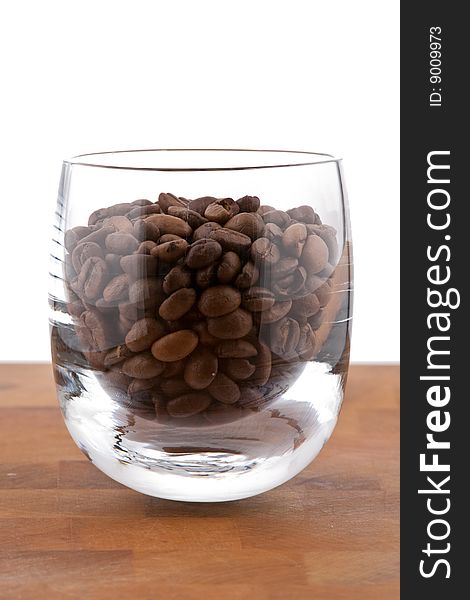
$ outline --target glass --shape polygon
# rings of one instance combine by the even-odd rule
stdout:
[[[340,160],[325,154],[283,151],[227,150],[140,150],[81,155],[63,163],[54,228],[49,300],[53,364],[60,406],[70,434],[87,457],[108,476],[133,489],[152,496],[185,501],[215,501],[234,500],[262,493],[294,477],[314,459],[334,429],[342,402],[348,370],[352,299],[351,243],[347,202]]]

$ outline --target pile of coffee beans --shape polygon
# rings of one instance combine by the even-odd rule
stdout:
[[[339,256],[335,229],[321,222],[319,215],[309,206],[300,206],[284,211],[262,204],[257,196],[245,196],[237,200],[207,196],[191,200],[163,192],[156,203],[144,199],[101,208],[90,215],[87,225],[74,227],[64,233],[65,250],[64,275],[68,301],[67,308],[72,318],[80,352],[89,366],[100,373],[101,384],[111,393],[127,398],[128,405],[147,409],[160,420],[185,422],[196,415],[208,421],[234,418],[239,410],[254,409],[283,392],[295,381],[308,361],[313,360],[320,349],[315,333],[322,324],[324,310],[332,295],[332,281]]]

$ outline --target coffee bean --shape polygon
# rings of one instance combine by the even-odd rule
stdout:
[[[218,229],[214,229],[208,233],[208,237],[218,242],[224,251],[232,251],[238,254],[247,252],[251,245],[251,239],[245,234],[225,228],[220,228]]]
[[[242,309],[238,308],[232,312],[223,316],[212,318],[208,318],[208,329],[209,333],[220,339],[236,339],[241,338],[248,334],[252,326],[252,318],[250,313]]]
[[[225,228],[239,232],[248,236],[253,241],[263,235],[265,225],[261,216],[255,212],[246,212],[235,215],[227,222],[225,224]]]
[[[207,207],[212,203],[217,201],[217,198],[210,196],[204,196],[190,201],[188,205],[189,209],[199,213],[199,214],[203,215]]]
[[[210,234],[214,231],[223,227],[219,224],[214,222],[207,222],[196,229],[193,234],[193,242],[206,238],[210,239]]]
[[[191,283],[191,272],[182,265],[176,265],[166,274],[163,280],[163,291],[169,295],[178,290],[186,287],[190,287]]]
[[[162,323],[152,318],[144,318],[135,322],[125,337],[126,346],[133,352],[139,352],[149,349],[154,342],[165,334],[165,328]]]
[[[158,204],[150,204],[152,205],[139,206],[135,207],[126,214],[127,218],[132,221],[136,219],[142,219],[149,215],[156,214],[160,214],[161,210]]]
[[[218,361],[215,355],[206,348],[202,347],[199,347],[190,355],[186,363],[184,374],[184,380],[192,389],[201,390],[206,388],[213,382],[218,370]]]
[[[224,373],[219,372],[207,388],[207,390],[212,397],[224,404],[234,404],[240,399],[240,390],[238,385]]]
[[[206,320],[199,320],[191,326],[198,336],[201,344],[211,346],[216,346],[220,341],[219,339],[212,335],[208,332],[208,328]]]
[[[187,222],[192,229],[194,230],[202,225],[207,222],[207,219],[202,216],[197,212],[189,209],[190,208],[179,206],[170,206],[168,210],[168,214],[179,218]]]
[[[94,242],[82,242],[76,245],[71,255],[71,261],[76,273],[79,273],[83,265],[87,259],[93,256],[103,258],[103,251],[100,245]]]
[[[111,234],[107,236],[106,241],[106,247],[109,252],[117,254],[124,255],[130,254],[138,248],[139,244],[135,237],[129,233],[123,233],[117,232]]]
[[[204,238],[193,243],[190,247],[185,260],[185,264],[192,269],[200,269],[212,264],[222,255],[222,246],[216,241]]]
[[[217,344],[217,356],[220,358],[248,358],[256,356],[258,352],[254,345],[245,340],[239,339],[233,340],[225,340]]]
[[[268,382],[271,375],[272,365],[272,356],[269,347],[261,341],[258,341],[257,348],[258,352],[257,356],[252,359],[252,362],[255,366],[255,371],[250,379],[251,384],[262,386]]]
[[[192,235],[192,229],[186,222],[174,216],[163,214],[154,214],[145,218],[145,221],[153,224],[157,226],[161,234],[171,234],[186,238]]]
[[[278,262],[280,258],[280,253],[278,247],[266,238],[262,237],[254,241],[251,247],[251,257],[256,264],[270,267]]]
[[[158,241],[158,245],[161,245],[168,242],[173,241],[179,241],[182,239],[179,235],[171,234],[167,233],[169,234],[162,234]]]
[[[129,284],[128,280],[128,276],[125,274],[120,274],[109,281],[103,291],[103,298],[106,302],[116,304],[120,301],[128,297]]]
[[[160,386],[161,390],[166,396],[173,397],[179,396],[192,391],[192,388],[184,380],[179,377],[175,378],[170,378],[162,380]]]
[[[304,246],[307,238],[307,227],[302,223],[294,223],[286,228],[283,234],[282,243],[288,253],[296,258],[300,258]]]
[[[279,320],[289,313],[292,306],[292,300],[289,300],[284,301],[276,302],[271,308],[260,313],[260,322],[266,324],[273,323]]]
[[[326,244],[328,248],[328,262],[332,265],[336,265],[338,258],[338,245],[336,235],[336,231],[332,226],[315,224],[313,225],[308,225],[307,227],[310,233],[316,234],[323,239]]]
[[[147,241],[156,242],[160,239],[160,231],[158,227],[154,224],[146,221],[142,219],[138,219],[134,224],[132,230],[133,236],[139,241],[143,242]]]
[[[331,297],[332,291],[330,282],[326,281],[323,285],[318,288],[315,293],[321,308],[325,307],[328,303]]]
[[[260,287],[253,287],[243,293],[242,302],[242,307],[252,312],[260,312],[272,308],[275,302],[275,296],[270,290]]]
[[[141,254],[150,255],[152,251],[157,245],[155,242],[148,240],[141,242],[139,246],[135,252],[135,254]]]
[[[89,349],[94,349],[100,351],[107,350],[113,346],[113,337],[109,329],[109,326],[105,318],[95,311],[91,310],[87,310],[80,315],[77,333],[82,336],[82,340],[87,341]]]
[[[164,320],[174,321],[181,318],[182,316],[186,314],[193,305],[196,300],[196,291],[192,288],[182,288],[172,293],[168,298],[166,298],[159,308],[159,314]]]
[[[137,199],[132,202],[131,203],[132,206],[148,206],[152,205],[152,202],[150,200],[146,199]]]
[[[257,266],[251,261],[247,261],[243,267],[241,273],[236,277],[235,283],[236,287],[243,289],[249,288],[257,283],[259,276],[259,270]]]
[[[308,274],[315,274],[321,271],[325,267],[328,262],[328,256],[329,254],[327,245],[319,235],[309,235],[306,241],[300,258],[300,262],[305,268]]]
[[[183,418],[195,415],[205,410],[210,404],[212,400],[211,396],[209,394],[202,392],[194,392],[185,394],[169,400],[166,407],[169,415],[176,418]]]
[[[283,233],[282,229],[277,225],[273,223],[267,223],[264,229],[263,236],[271,241],[276,244],[280,244],[282,239]]]
[[[217,269],[217,277],[220,283],[225,284],[232,282],[235,277],[237,276],[241,269],[241,261],[239,257],[236,253],[232,252],[227,252],[223,254]]]
[[[263,335],[263,337],[270,347],[273,353],[286,358],[292,357],[293,354],[299,342],[300,336],[300,328],[298,323],[294,318],[285,317],[280,320],[270,325],[268,329]]]
[[[122,372],[127,375],[139,379],[147,379],[155,377],[159,375],[163,372],[164,366],[161,362],[155,359],[150,352],[142,352],[125,360],[121,367]]]
[[[198,343],[198,337],[196,333],[190,330],[179,330],[163,337],[156,341],[152,346],[151,350],[155,358],[164,362],[170,362],[180,360],[189,355],[196,347]]]
[[[296,348],[296,351],[300,358],[300,359],[305,361],[312,360],[315,354],[315,335],[313,330],[311,326],[307,323],[300,327],[300,332],[299,341]]]
[[[109,275],[107,266],[105,261],[101,257],[92,256],[85,261],[80,271],[78,278],[78,285],[80,289],[82,289],[85,296],[88,300],[94,300],[101,294],[107,282]]]
[[[290,217],[286,212],[279,210],[272,210],[264,213],[262,216],[265,223],[273,223],[277,225],[283,229],[288,225],[290,221]]]
[[[255,366],[246,359],[244,358],[229,358],[225,359],[221,359],[220,363],[220,367],[223,372],[231,378],[235,380],[244,380],[249,378],[253,374],[255,370]]]
[[[289,216],[293,219],[302,223],[311,224],[315,223],[315,213],[312,207],[305,205],[303,205],[286,211]]]
[[[207,288],[216,283],[217,275],[216,266],[212,264],[208,265],[208,266],[198,270],[196,273],[195,280],[197,286],[202,290]]]
[[[129,300],[139,308],[143,309],[152,308],[160,304],[163,299],[164,295],[162,288],[162,283],[161,279],[155,278],[143,278],[137,280],[130,285],[129,290]],[[138,255],[142,257],[146,255]]]
[[[121,344],[110,350],[107,353],[104,360],[104,366],[109,367],[116,364],[119,364],[132,355],[132,351],[124,344]]]
[[[176,360],[178,361],[169,362],[165,363],[165,369],[162,375],[163,378],[171,378],[183,373],[184,367],[184,360]]]
[[[144,278],[156,276],[158,261],[154,256],[140,253],[122,257],[120,260],[120,265],[122,269],[127,275],[134,280]]]
[[[112,216],[104,219],[103,224],[105,226],[109,226],[113,227],[116,232],[129,233],[133,233],[133,225],[127,217],[123,216]]]
[[[64,235],[64,245],[67,251],[70,253],[74,250],[75,246],[80,242],[80,240],[91,233],[91,228],[84,226],[78,226],[73,228],[66,231]]]
[[[256,196],[245,196],[237,200],[237,203],[241,212],[251,213],[255,213],[259,209],[260,205],[260,199]]]
[[[89,217],[88,222],[88,226],[91,226],[101,220],[101,221],[108,216],[110,216],[107,208],[102,208],[95,210]]]
[[[105,255],[105,261],[107,266],[110,273],[120,272],[121,269],[120,264],[121,256],[116,254],[109,253]]]
[[[241,295],[239,291],[231,286],[217,285],[203,291],[198,303],[198,307],[202,314],[208,317],[219,317],[228,313],[230,313],[240,306],[241,300]]]
[[[158,203],[163,213],[168,213],[170,207],[179,207],[183,208],[186,207],[186,203],[181,200],[177,197],[170,193],[160,193],[158,200]]]
[[[130,203],[118,203],[107,208],[107,217],[126,215],[133,207],[134,206]]]
[[[161,261],[167,263],[171,263],[175,262],[180,258],[184,256],[186,252],[189,245],[187,241],[183,239],[177,239],[179,240],[170,241],[156,246],[152,249],[151,254]]]

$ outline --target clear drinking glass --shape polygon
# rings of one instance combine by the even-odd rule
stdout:
[[[184,501],[219,501],[240,499],[264,492],[292,478],[313,460],[334,429],[341,406],[348,369],[352,298],[351,242],[347,202],[340,160],[325,154],[284,151],[226,150],[141,150],[88,154],[64,161],[55,216],[49,298],[53,364],[60,406],[70,434],[87,457],[106,474],[128,487],[153,496]]]

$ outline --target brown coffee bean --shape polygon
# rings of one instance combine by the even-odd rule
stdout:
[[[261,341],[258,341],[258,353],[256,357],[251,360],[255,366],[255,371],[251,377],[250,380],[252,384],[261,386],[266,384],[269,380],[272,368],[272,355],[269,347]]]
[[[312,360],[315,355],[315,336],[314,332],[308,323],[300,327],[300,334],[299,341],[296,348],[296,351],[300,358],[305,361]]]
[[[137,308],[136,305],[130,302],[121,302],[118,306],[119,315],[122,317],[131,321],[136,321],[142,317],[142,310]]]
[[[96,311],[90,310],[89,309],[81,314],[77,328],[77,333],[81,339],[88,344],[88,349],[94,349],[100,351],[108,350],[110,347],[114,346],[113,341],[113,337],[109,329],[109,326],[105,318]]]
[[[154,224],[146,221],[142,219],[138,219],[134,224],[131,232],[138,241],[146,241],[157,242],[160,237],[160,231],[158,227]]]
[[[282,244],[288,253],[296,258],[300,257],[307,238],[307,227],[302,223],[296,223],[289,225],[285,230],[282,239]]]
[[[147,277],[147,278],[138,279],[129,286],[129,301],[141,309],[149,309],[157,306],[164,300],[164,294],[162,288],[162,283],[161,279]],[[146,255],[138,255],[142,257]]]
[[[241,273],[237,277],[235,281],[235,286],[241,289],[245,289],[255,285],[259,278],[259,269],[252,261],[248,261],[243,267]]]
[[[179,330],[163,337],[156,341],[152,346],[151,350],[155,358],[164,362],[171,362],[180,360],[191,354],[198,344],[198,337],[196,333],[190,330]]]
[[[248,196],[248,195],[241,198],[236,201],[238,205],[241,212],[251,213],[255,213],[259,209],[260,205],[260,199],[256,196]]]
[[[263,331],[263,338],[269,345],[272,351],[279,356],[287,358],[292,357],[299,342],[300,336],[300,326],[296,320],[285,316],[284,318],[270,325],[267,331]]]
[[[278,247],[266,238],[262,237],[254,241],[251,247],[251,256],[254,262],[261,267],[272,266],[278,262],[280,258],[280,253]]]
[[[253,241],[263,235],[265,225],[261,216],[255,212],[245,212],[236,215],[229,220],[225,225],[225,228],[240,232],[250,237]]]
[[[148,240],[141,242],[139,246],[135,252],[135,254],[141,254],[150,255],[152,251],[157,245],[155,242]]]
[[[320,309],[315,315],[309,318],[308,317],[308,322],[311,327],[314,331],[318,329],[323,323],[325,315],[324,310]]]
[[[203,238],[193,243],[190,247],[185,260],[187,266],[192,269],[200,269],[213,264],[222,254],[222,246],[216,241]]]
[[[311,224],[315,223],[315,213],[312,207],[307,205],[303,205],[286,211],[287,213],[292,219],[307,224]]]
[[[150,378],[144,379],[132,379],[128,385],[127,390],[128,395],[133,399],[131,400],[142,399],[149,396],[144,392],[155,391],[160,382],[160,376]]]
[[[226,223],[230,219],[239,212],[239,205],[230,198],[225,198],[223,199],[219,199],[207,206],[204,213],[206,219],[222,224]]]
[[[217,198],[210,196],[205,196],[190,201],[188,205],[189,209],[199,213],[199,214],[203,215],[207,207],[212,203],[217,201]]]
[[[170,362],[165,363],[165,370],[162,375],[163,378],[172,378],[183,373],[185,361],[183,360],[176,361]]]
[[[151,252],[152,255],[156,257],[161,261],[167,263],[171,263],[175,262],[180,258],[184,256],[189,246],[188,242],[185,240],[180,238],[180,239],[163,243],[154,247]]]
[[[169,415],[175,418],[184,418],[193,416],[205,410],[213,400],[209,394],[202,392],[193,392],[191,393],[185,394],[169,400],[166,407]]]
[[[204,347],[198,347],[189,357],[186,363],[184,371],[184,380],[192,389],[201,390],[206,388],[213,382],[218,370],[218,361],[214,354]]]
[[[168,298],[166,298],[159,308],[159,314],[163,319],[173,321],[179,319],[186,314],[196,301],[196,291],[192,288],[182,288],[172,293]]]
[[[207,319],[209,333],[221,339],[236,339],[241,338],[248,334],[252,326],[252,317],[250,313],[240,308],[239,308],[228,314],[214,318],[209,318]]]
[[[209,238],[218,241],[224,251],[232,251],[238,254],[247,252],[251,245],[251,239],[245,234],[225,228],[221,228],[217,229],[214,229],[207,234]]]
[[[239,291],[231,286],[217,285],[203,291],[198,303],[198,307],[202,314],[208,317],[218,317],[230,313],[240,306],[241,300],[241,295]]]
[[[192,391],[192,389],[182,378],[178,377],[174,378],[163,379],[160,385],[161,392],[167,396],[174,397],[179,396]]]
[[[313,317],[320,309],[320,303],[316,295],[317,294],[309,294],[308,296],[304,296],[293,301],[292,304],[291,314],[295,316],[302,317]]]
[[[224,340],[218,344],[216,353],[219,358],[250,358],[256,356],[258,352],[254,345],[245,340],[239,339],[233,340]]]
[[[216,265],[212,264],[198,270],[195,277],[196,284],[200,289],[205,289],[216,283],[217,276]]]
[[[322,286],[325,280],[325,279],[319,277],[319,276],[313,274],[307,276],[305,284],[305,291],[311,293],[315,292],[316,290]]]
[[[240,391],[241,395],[239,400],[239,404],[245,409],[256,409],[260,406],[265,402],[265,394],[262,388],[255,386],[251,385],[251,381],[249,385],[240,385]]]
[[[148,199],[137,199],[132,202],[131,203],[132,206],[148,206],[152,205],[152,202]]]
[[[242,300],[242,307],[252,312],[261,312],[269,309],[275,304],[275,296],[270,290],[260,287],[253,287],[243,293]]]
[[[170,193],[160,193],[158,200],[158,203],[163,213],[168,213],[170,207],[179,207],[184,208],[187,204],[174,195]]]
[[[161,234],[172,234],[184,238],[188,238],[192,233],[192,229],[185,221],[173,216],[165,214],[154,214],[145,218],[145,221],[152,223],[158,227]]]
[[[275,210],[268,211],[263,214],[262,217],[265,223],[273,223],[277,225],[283,229],[288,225],[290,221],[290,217],[286,212],[279,210],[273,209]]]
[[[280,244],[282,239],[283,233],[282,229],[277,225],[273,223],[267,223],[264,229],[263,236],[270,240],[272,242],[278,245]]]
[[[325,267],[328,262],[328,256],[329,254],[327,245],[319,235],[309,235],[306,241],[300,258],[300,262],[305,268],[308,274],[315,274],[319,272]]]
[[[139,352],[149,349],[154,342],[165,334],[165,328],[162,323],[152,318],[143,318],[135,322],[127,334],[125,340],[127,347],[134,352]]]
[[[101,295],[109,277],[108,269],[105,261],[101,257],[92,256],[85,261],[78,276],[78,285],[81,290],[83,290],[84,296],[89,300],[93,300],[97,298]]]
[[[240,390],[237,384],[224,373],[219,372],[207,388],[207,390],[212,397],[224,404],[234,404],[240,399]]]
[[[179,218],[187,222],[192,229],[194,230],[202,225],[207,222],[207,219],[202,216],[197,212],[189,209],[190,208],[179,206],[170,206],[168,210],[168,214]]]
[[[328,248],[329,254],[328,262],[332,265],[336,265],[338,258],[338,250],[337,233],[335,228],[331,226],[322,224],[316,224],[312,225],[308,225],[307,228],[309,232],[317,235],[321,237],[326,244]]]
[[[182,239],[184,239],[179,236],[174,234],[163,234],[158,241],[158,245],[159,245],[172,241],[178,241]]]
[[[134,206],[130,203],[118,203],[107,208],[107,217],[126,215],[133,207]]]
[[[135,207],[126,214],[127,218],[128,218],[132,221],[136,219],[141,219],[153,214],[158,214],[162,212],[158,204],[150,204],[152,205],[139,206]]]
[[[257,210],[258,214],[259,214],[262,216],[265,214],[274,210],[276,210],[275,207],[268,205],[260,205],[259,209]]]
[[[225,284],[230,283],[237,276],[241,269],[241,261],[239,257],[236,253],[232,252],[225,252],[222,257],[217,268],[217,277],[220,283]]]
[[[207,323],[205,320],[199,320],[192,325],[193,330],[197,333],[200,343],[206,345],[213,346],[217,345],[220,341],[219,339],[212,335],[208,332]]]
[[[123,233],[117,232],[111,234],[107,236],[106,241],[106,247],[109,252],[122,255],[132,254],[138,248],[139,244],[133,235],[129,233]]]
[[[119,363],[131,356],[132,354],[131,350],[124,344],[121,344],[110,350],[107,353],[104,360],[104,366],[109,367]]]
[[[74,249],[71,255],[71,261],[76,273],[79,273],[83,265],[87,259],[93,256],[103,258],[103,251],[101,247],[97,243],[93,242],[80,242]]]
[[[120,301],[128,297],[129,283],[127,274],[120,274],[113,278],[109,282],[106,286],[103,291],[103,298],[106,302],[111,303],[115,305]]]
[[[307,274],[304,267],[298,267],[293,273],[276,281],[273,285],[273,292],[279,296],[296,297],[305,295],[306,289]]]
[[[110,216],[108,209],[109,208],[102,208],[95,210],[89,217],[88,222],[88,226],[92,226],[94,225],[99,221],[101,221],[108,216]]]
[[[114,228],[115,232],[129,233],[133,233],[133,226],[131,222],[127,217],[123,216],[113,216],[103,219],[103,226],[110,226]]]
[[[193,237],[193,242],[206,238],[209,239],[212,232],[223,227],[219,224],[214,222],[208,222],[198,227],[194,232]]]
[[[289,300],[281,301],[275,303],[271,308],[260,313],[260,322],[264,324],[274,323],[274,322],[278,321],[286,315],[288,314],[292,306],[292,302],[289,298]]]
[[[238,381],[247,379],[252,376],[255,370],[255,366],[245,358],[229,358],[225,359],[220,359],[220,369],[227,375],[232,379]]]
[[[176,265],[166,274],[163,280],[163,291],[169,295],[178,290],[186,287],[190,287],[191,283],[191,272],[182,265]]]
[[[73,228],[66,231],[64,235],[64,245],[67,251],[70,253],[74,250],[75,246],[79,243],[81,239],[85,237],[91,233],[91,228],[84,226],[78,226]]]
[[[159,361],[155,359],[150,352],[142,352],[125,360],[121,367],[122,372],[130,377],[141,379],[147,379],[156,377],[162,373],[164,369],[164,365]]]
[[[328,303],[331,297],[332,293],[332,289],[330,281],[327,280],[324,284],[317,289],[315,293],[319,301],[320,307],[325,307]]]
[[[276,268],[272,272],[272,278],[275,280],[279,280],[284,278],[293,274],[298,267],[298,260],[293,257],[284,257],[279,260],[276,264]]]
[[[122,257],[120,260],[120,265],[122,269],[131,279],[135,280],[148,277],[153,277],[157,271],[158,260],[153,256],[141,253]]]
[[[113,273],[120,272],[121,270],[120,264],[121,256],[116,254],[109,253],[105,255],[105,261],[108,268],[109,273]]]

